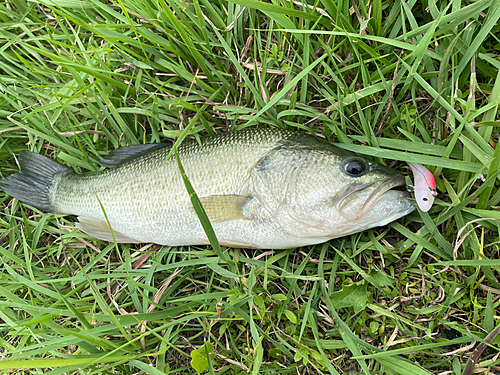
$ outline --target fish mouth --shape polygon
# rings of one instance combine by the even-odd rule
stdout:
[[[397,175],[369,183],[355,184],[349,186],[339,199],[337,206],[338,212],[349,221],[354,221],[359,220],[372,210],[381,200],[385,196],[393,201],[394,210],[396,211],[400,202],[402,212],[408,211],[408,203],[399,201],[406,201],[410,199],[410,195],[403,189],[405,185],[405,181],[403,175]]]

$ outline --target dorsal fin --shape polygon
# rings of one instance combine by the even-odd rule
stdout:
[[[165,143],[159,143],[155,144],[149,144],[135,145],[123,147],[111,151],[105,156],[98,161],[103,167],[108,168],[115,168],[143,156],[162,148],[169,147],[169,145]]]

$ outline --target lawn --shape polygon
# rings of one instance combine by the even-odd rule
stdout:
[[[436,178],[438,195],[430,212],[417,211],[389,225],[309,247],[275,251],[220,248],[216,246],[160,247],[150,244],[116,244],[97,240],[74,228],[75,217],[43,213],[0,192],[0,373],[7,374],[428,374],[500,373],[499,345],[500,251],[500,147],[498,143],[500,84],[500,1],[376,0],[365,2],[337,0],[300,1],[211,0],[117,0],[10,0],[0,3],[0,178],[19,171],[15,156],[24,149],[40,153],[84,173],[100,170],[99,158],[122,146],[206,137],[247,127],[274,127],[316,134],[352,151],[393,167],[411,178],[406,162],[424,163]]]

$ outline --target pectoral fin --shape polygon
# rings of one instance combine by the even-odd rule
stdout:
[[[249,197],[240,195],[216,195],[199,198],[211,223],[220,223],[226,221],[238,219],[249,219],[249,217],[245,215],[245,207],[253,197]]]
[[[114,242],[113,236],[110,228],[107,222],[99,219],[83,217],[78,217],[79,222],[76,223],[76,227],[88,234],[98,239],[105,240],[105,241]],[[138,243],[140,242],[125,235],[113,229],[113,233],[117,243]]]

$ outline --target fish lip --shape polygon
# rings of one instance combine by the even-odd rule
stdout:
[[[379,200],[389,191],[394,189],[398,187],[405,187],[405,182],[404,177],[399,174],[398,175],[390,177],[380,181],[380,185],[370,196],[365,202],[359,214],[356,218],[357,221],[364,216],[372,207],[376,205]]]
[[[353,194],[357,192],[358,191],[365,189],[373,185],[373,184],[380,183],[380,180],[379,180],[368,183],[358,183],[350,185],[342,194],[338,199],[337,201],[336,208],[338,212],[341,212],[341,207],[344,201]]]
[[[355,221],[360,219],[368,213],[379,201],[387,192],[397,188],[406,186],[404,178],[400,173],[386,178],[377,180],[369,183],[353,184],[346,190],[338,200],[336,207],[338,212],[348,220],[351,221]],[[352,217],[347,216],[342,213],[342,205],[345,200],[353,194],[370,187],[374,190],[371,194],[365,201],[359,213],[355,217],[351,216]]]

